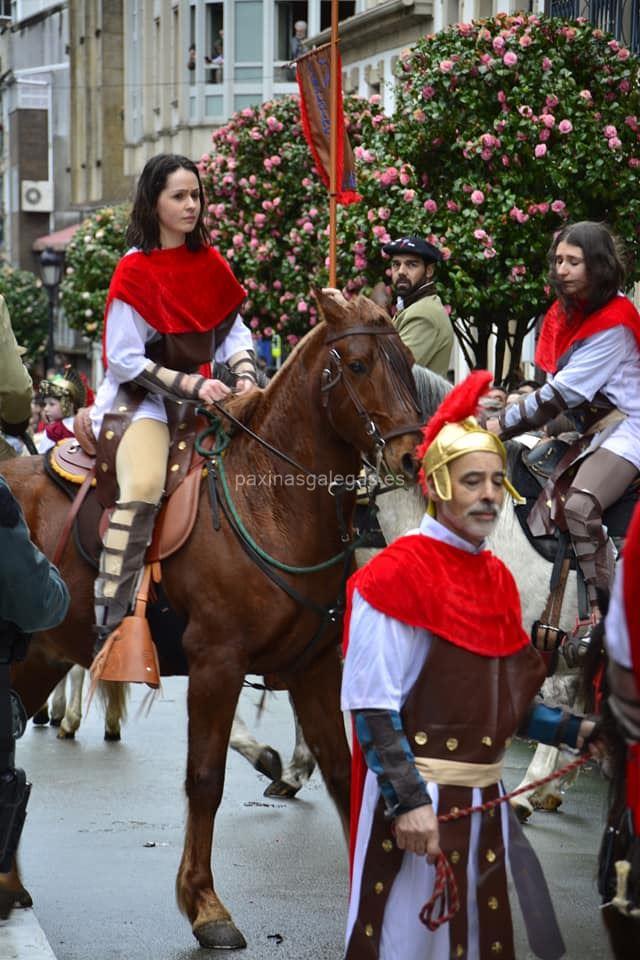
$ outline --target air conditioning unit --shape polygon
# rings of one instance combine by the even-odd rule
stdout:
[[[51,181],[35,181],[23,180],[21,183],[21,208],[23,212],[52,212],[54,208],[53,203],[53,185]]]

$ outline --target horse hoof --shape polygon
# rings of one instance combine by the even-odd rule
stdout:
[[[49,715],[47,710],[39,710],[33,715],[32,719],[32,723],[37,726],[45,725],[49,723]]]
[[[263,795],[267,797],[274,797],[284,799],[293,799],[299,791],[300,788],[287,783],[281,780],[274,780],[265,790]]]
[[[104,740],[108,742],[121,742],[121,734],[118,732],[112,732],[105,730],[104,735]]]
[[[202,948],[209,949],[229,950],[246,948],[247,944],[243,935],[230,920],[218,920],[206,922],[193,929],[193,933]]]
[[[49,722],[51,726],[56,728],[61,726],[62,720],[64,718],[61,718],[51,717]]]
[[[520,803],[516,802],[512,803],[512,808],[517,818],[520,823],[526,823],[533,812],[533,808],[528,804],[524,803]]]
[[[282,763],[279,753],[270,747],[265,747],[259,755],[254,765],[255,769],[260,773],[266,776],[272,781],[279,781],[282,775]]]
[[[57,734],[57,739],[64,740],[71,740],[75,739],[75,731],[67,729],[61,726]]]
[[[25,888],[22,887],[16,890],[6,889],[0,889],[0,920],[6,920],[14,907],[27,908],[34,906],[31,896]]]
[[[544,799],[538,803],[537,808],[549,812],[556,812],[561,805],[563,801],[561,797],[557,795],[551,795],[544,797]]]

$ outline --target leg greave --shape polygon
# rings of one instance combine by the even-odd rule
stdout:
[[[596,588],[610,589],[615,567],[615,551],[603,522],[603,510],[596,496],[588,490],[570,486],[565,503],[565,516],[575,553],[587,585],[589,598],[592,603],[597,602]]]
[[[127,503],[117,503],[105,535],[98,576],[95,587],[96,618],[98,626],[116,627],[129,612],[143,567],[144,557],[152,536],[157,505],[134,500]]]

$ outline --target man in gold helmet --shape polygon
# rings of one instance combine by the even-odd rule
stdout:
[[[438,816],[494,800],[504,794],[501,771],[506,748],[515,732],[549,743],[581,748],[594,731],[592,722],[540,702],[532,704],[546,673],[541,659],[522,628],[520,602],[515,582],[504,564],[485,549],[485,540],[494,527],[505,493],[517,496],[505,475],[506,453],[499,439],[479,426],[473,415],[492,377],[480,370],[452,391],[424,430],[424,442],[417,451],[430,507],[419,528],[396,541],[350,579],[345,628],[346,653],[341,706],[351,712],[354,725],[354,764],[352,786],[352,882],[347,934],[346,960],[443,960],[452,957],[512,960],[515,956],[505,868],[506,846],[521,905],[532,905],[544,924],[525,916],[534,953],[548,960],[562,956],[564,949],[540,866],[507,803],[491,814],[476,813],[439,824]],[[457,887],[458,909],[440,927],[420,913],[434,888],[436,862],[444,870],[446,856]]]

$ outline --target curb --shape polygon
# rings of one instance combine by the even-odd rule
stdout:
[[[14,909],[7,921],[0,921],[0,957],[4,960],[57,960],[32,909],[27,909]]]

